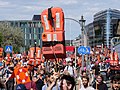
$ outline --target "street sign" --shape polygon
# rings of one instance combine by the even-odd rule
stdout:
[[[5,46],[5,52],[8,53],[12,53],[12,46]]]
[[[86,46],[86,54],[90,54],[90,47],[88,46]]]
[[[83,55],[86,54],[86,48],[84,46],[80,46],[78,49],[78,53]]]
[[[90,47],[86,46],[88,47],[82,46],[81,45],[78,49],[78,53],[83,55],[86,54],[90,54]]]

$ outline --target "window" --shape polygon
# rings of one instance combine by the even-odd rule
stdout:
[[[25,40],[25,47],[26,45],[26,38]]]
[[[15,26],[18,27],[18,22],[15,22]]]
[[[32,38],[33,40],[34,38],[34,34],[31,34]]]
[[[34,27],[34,33],[36,33],[36,29]]]
[[[41,39],[41,34],[38,34],[38,38]]]
[[[28,27],[32,27],[32,23],[30,22],[29,21]]]
[[[34,39],[37,39],[37,35],[35,33],[34,35]]]
[[[29,40],[30,46],[31,44],[31,40]]]
[[[24,28],[26,34],[30,33],[29,32],[29,28]]]
[[[41,29],[39,27],[38,29],[38,33],[41,33]]]
[[[26,33],[25,35],[25,40],[26,38]]]
[[[26,46],[29,46],[29,41],[30,40],[26,39]]]
[[[36,33],[38,34],[39,33],[38,28],[34,28],[36,29]]]
[[[24,33],[26,33],[26,28],[24,28]]]
[[[26,39],[29,39],[29,34],[26,34]]]
[[[40,45],[40,40],[38,40],[38,45]]]
[[[39,27],[41,27],[41,23],[39,21],[38,26]]]
[[[31,34],[35,33],[34,32],[34,28],[31,28]]]
[[[32,37],[30,33],[29,35],[29,39],[32,39]]]
[[[31,28],[29,28],[29,33],[31,33]]]

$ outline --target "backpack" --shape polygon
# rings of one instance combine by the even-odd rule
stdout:
[[[16,90],[27,90],[24,84],[19,84],[16,86]]]
[[[105,64],[102,64],[101,69],[106,69]]]

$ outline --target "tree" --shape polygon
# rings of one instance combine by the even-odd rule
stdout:
[[[1,48],[1,44],[3,40],[3,36],[1,32],[0,33],[0,46]]]
[[[17,51],[18,52],[19,51],[21,46],[24,46],[23,39],[24,41],[23,36],[24,35],[21,28],[15,27],[10,26],[9,23],[0,23],[0,39],[1,37],[0,42],[1,46],[4,47],[7,45],[12,45],[13,46],[13,50],[16,52]]]

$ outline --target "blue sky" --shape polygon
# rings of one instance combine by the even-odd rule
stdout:
[[[0,0],[0,20],[31,20],[33,15],[36,14],[41,14],[41,13],[43,10],[52,6],[55,7],[61,7],[63,9],[65,16],[66,17],[73,18],[77,20],[79,20],[82,14],[86,20],[86,24],[87,24],[93,21],[93,15],[99,11],[111,8],[120,10],[120,1],[118,0]],[[67,20],[65,20],[65,25],[66,39],[73,39],[81,33],[79,24],[73,21]]]

